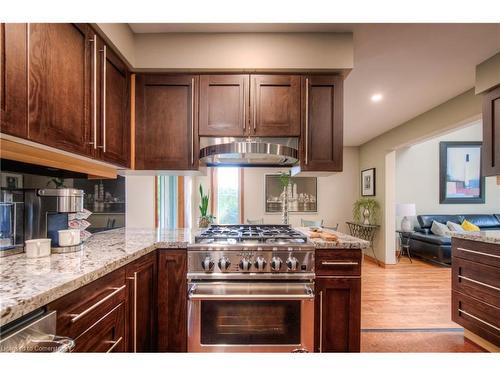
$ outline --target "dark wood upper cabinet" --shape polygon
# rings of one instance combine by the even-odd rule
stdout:
[[[250,75],[252,96],[250,109],[251,115],[251,130],[249,134],[257,136],[264,136],[285,137],[300,136],[301,115],[300,104],[300,96],[301,92],[300,85],[301,78],[297,75]]]
[[[500,175],[500,87],[498,87],[484,95],[483,102],[483,137],[482,156],[483,160],[482,165],[483,174],[486,176]]]
[[[131,141],[130,140],[130,74],[124,62],[118,57],[114,51],[110,48],[98,37],[97,47],[98,75],[99,86],[97,108],[98,106],[98,112],[97,140],[99,153],[99,158],[106,162],[125,167],[129,166]]]
[[[127,277],[129,294],[128,298],[129,304],[127,331],[128,352],[154,352],[156,349],[156,293],[157,271],[156,251],[142,257],[136,261],[126,266],[126,273]]]
[[[66,23],[48,24],[35,24],[29,24],[29,80],[28,84],[29,96],[29,139],[40,143],[83,155],[92,156],[93,152],[90,144],[91,140],[91,98],[92,86],[91,73],[92,69],[90,28],[85,24],[72,24]]]
[[[187,273],[187,255],[186,250],[164,250],[160,249],[158,252],[158,286],[157,290],[158,320],[158,352],[187,352],[187,285],[186,281]]]
[[[200,98],[199,111],[199,136],[243,137],[248,131],[249,91],[249,75],[238,75],[228,74],[226,75],[201,75],[199,93]]]
[[[303,96],[304,120],[303,131],[300,144],[301,170],[308,171],[342,171],[343,165],[343,80],[341,76],[312,76],[303,77]]]
[[[146,74],[136,76],[136,169],[145,169],[186,170],[198,168],[198,107],[197,98],[198,76],[190,75],[158,75]]]
[[[27,24],[8,24],[2,23],[0,26],[0,104],[1,132],[23,138],[27,138],[28,134],[27,109]]]
[[[315,289],[316,293],[316,328],[315,333],[316,351],[323,352],[360,352],[360,346],[361,285],[361,278],[339,278],[317,277]]]

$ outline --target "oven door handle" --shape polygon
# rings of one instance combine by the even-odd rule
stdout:
[[[306,294],[288,294],[290,295],[282,294],[242,294],[224,295],[202,294],[194,294],[189,294],[189,299],[192,300],[296,300],[315,299],[314,295]]]
[[[254,290],[250,294],[247,289],[253,289],[246,284],[235,284],[205,283],[201,284],[195,283],[189,286],[188,297],[191,300],[271,300],[295,300],[314,299],[314,292],[312,284],[305,284],[293,285],[287,284],[283,287],[275,284],[264,284],[264,288],[257,286],[260,290]]]

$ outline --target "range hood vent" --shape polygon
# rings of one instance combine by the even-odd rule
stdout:
[[[262,167],[291,167],[297,164],[299,160],[298,151],[298,140],[295,138],[270,138],[266,139],[250,138],[245,139],[239,138],[202,138],[200,141],[200,162],[212,167],[223,166]]]

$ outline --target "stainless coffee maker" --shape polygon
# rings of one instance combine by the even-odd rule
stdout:
[[[23,251],[24,241],[24,214],[23,191],[19,189],[6,189],[2,188],[0,191],[0,257],[19,253]]]
[[[51,238],[52,252],[59,253],[77,251],[81,249],[81,244],[73,246],[69,246],[63,247],[59,245],[58,231],[68,229],[68,214],[83,211],[84,191],[82,190],[70,188],[63,188],[59,189],[28,189],[24,190],[24,204],[25,208],[24,223],[24,240],[39,238]]]

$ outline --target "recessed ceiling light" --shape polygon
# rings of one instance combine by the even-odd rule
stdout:
[[[377,102],[381,101],[383,97],[382,94],[378,93],[373,95],[372,94],[371,99],[373,102]]]

